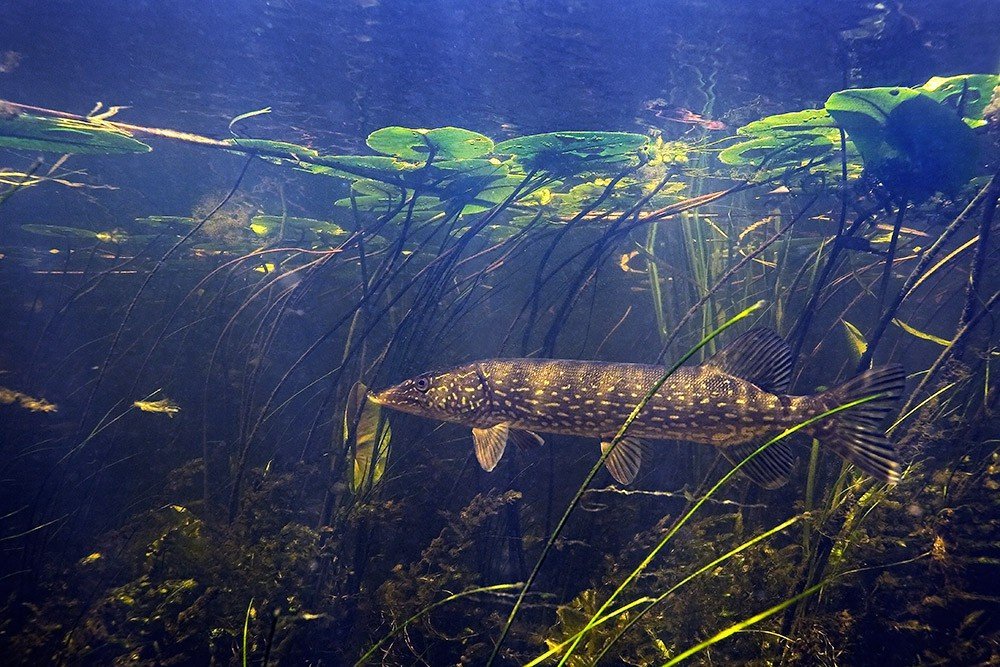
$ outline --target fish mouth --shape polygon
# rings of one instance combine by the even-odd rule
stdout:
[[[390,388],[379,392],[368,392],[368,400],[379,406],[390,406]]]

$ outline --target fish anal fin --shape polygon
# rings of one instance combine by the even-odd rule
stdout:
[[[509,428],[508,439],[512,442],[522,451],[537,448],[544,444],[544,439],[534,432],[520,429]]]
[[[742,473],[757,485],[770,490],[777,489],[787,483],[796,459],[787,443],[779,441],[770,445],[744,464],[740,469]],[[760,443],[748,443],[728,447],[722,450],[723,454],[734,466],[744,461],[760,447]]]
[[[705,364],[721,370],[730,375],[750,381],[762,390],[776,394],[787,394],[791,376],[792,364],[792,355],[789,346],[775,331],[765,328],[756,328],[747,332],[725,347],[708,360]]]
[[[482,468],[488,472],[492,472],[502,457],[506,447],[509,433],[508,423],[501,423],[487,428],[473,428],[472,432],[476,457]]]
[[[609,472],[616,481],[623,485],[627,485],[633,482],[639,471],[646,446],[641,439],[630,437],[625,437],[619,441],[605,461],[605,465]],[[601,441],[601,452],[607,454],[612,445],[614,439]]]

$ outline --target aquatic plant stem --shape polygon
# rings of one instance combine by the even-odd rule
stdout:
[[[605,646],[594,660],[594,664],[599,664],[601,660],[612,647],[650,610],[685,585],[697,577],[717,567],[734,556],[756,544],[789,527],[802,519],[804,515],[796,515],[741,544],[699,568],[655,598],[651,599],[648,605],[637,613]],[[581,630],[579,634],[582,635],[587,630]]]
[[[500,584],[475,588],[451,595],[422,609],[408,618],[400,625],[396,627],[371,647],[354,663],[354,667],[359,667],[367,662],[370,657],[385,643],[404,630],[412,623],[439,607],[455,600],[479,593],[487,593],[511,590],[522,586],[521,582],[520,583]]]
[[[890,305],[885,309],[879,322],[869,338],[867,349],[859,361],[858,369],[863,370],[870,365],[876,347],[902,303],[921,282],[929,265],[951,238],[964,224],[975,209],[986,200],[993,188],[1000,184],[1000,179],[995,175],[977,194],[939,235],[922,256]]]
[[[187,233],[166,251],[157,261],[147,274],[134,297],[130,302],[114,335],[82,414],[81,420],[85,418],[93,401],[96,396],[127,322],[142,295],[149,284],[158,271],[176,251],[204,226],[237,192],[251,164],[253,158],[248,158],[244,163],[233,185],[224,198]]]
[[[487,663],[487,667],[493,664],[527,593],[537,577],[546,558],[593,479],[624,437],[629,427],[668,378],[688,360],[713,339],[724,331],[763,307],[765,302],[758,302],[734,316],[710,333],[678,360],[650,389],[634,408],[613,439],[610,446],[599,458],[585,478],[548,539],[528,578],[521,589]]]
[[[772,445],[813,424],[841,412],[881,397],[877,394],[852,401],[823,412],[786,429],[776,436],[766,442],[735,466],[714,484],[672,527],[660,542],[648,553],[646,557],[624,580],[592,617],[587,627],[590,627],[595,619],[599,618],[614,601],[651,563],[658,554],[697,511],[748,462]],[[563,657],[559,664],[563,666],[576,646],[575,642]]]
[[[710,289],[705,292],[699,299],[681,318],[674,327],[674,331],[664,342],[659,353],[656,358],[656,363],[660,362],[669,350],[670,346],[681,332],[683,327],[713,295],[726,285],[730,278],[746,266],[776,242],[796,224],[806,213],[815,201],[817,197],[813,197],[799,213],[786,225],[780,229],[757,249],[743,257],[740,261],[731,266]]]

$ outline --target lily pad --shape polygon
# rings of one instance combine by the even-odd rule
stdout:
[[[288,217],[264,215],[259,215],[251,219],[250,229],[259,236],[268,237],[277,234],[283,223],[285,230],[284,237],[325,235],[330,236],[346,236],[348,231],[332,222],[300,217]]]
[[[996,87],[1000,84],[1000,75],[990,74],[976,74],[947,77],[933,77],[920,87],[919,90],[943,105],[953,109],[973,128],[986,124],[983,115]]]
[[[26,224],[21,226],[22,230],[33,234],[66,239],[87,240],[93,240],[97,241],[101,240],[99,233],[91,230],[65,226],[38,224]]]
[[[453,127],[447,127],[432,129],[415,129],[396,126],[392,126],[377,130],[368,136],[367,145],[377,152],[411,162],[427,162],[431,159],[456,160],[481,157],[490,153],[494,146],[493,141],[484,135],[465,129]]]
[[[539,170],[554,174],[576,173],[587,170],[599,171],[620,169],[641,164],[648,159],[647,153],[649,142],[645,135],[617,132],[581,132],[557,132],[525,136],[505,141],[495,146],[494,153],[498,155],[510,155],[527,170]]]
[[[831,95],[826,104],[826,108],[839,125],[846,130],[862,156],[865,166],[891,190],[916,202],[938,191],[953,194],[971,179],[974,174],[978,158],[978,145],[972,130],[955,112],[921,91],[907,88],[871,88],[841,91]]]
[[[303,160],[312,160],[319,157],[319,153],[314,149],[292,143],[259,139],[237,138],[230,138],[225,142],[245,150],[240,152],[251,152],[258,155],[277,159],[298,161]]]
[[[719,158],[722,163],[747,170],[763,177],[772,177],[794,169],[806,168],[808,173],[823,172],[838,178],[841,172],[841,142],[840,131],[833,117],[824,109],[808,109],[800,111],[772,115],[745,125],[737,130],[737,135],[747,139],[731,145],[719,153]],[[847,143],[848,178],[855,177],[861,172],[861,161],[855,146],[849,139]]]
[[[425,175],[420,171],[423,165],[386,156],[319,156],[311,164],[301,163],[298,168],[311,173],[353,180],[358,179],[369,179],[391,184],[401,187],[413,187],[421,182]]]
[[[0,114],[0,147],[25,150],[54,152],[64,154],[111,154],[144,153],[151,151],[151,147],[133,138],[127,133],[108,123],[99,121],[88,121],[21,114],[6,115]]]

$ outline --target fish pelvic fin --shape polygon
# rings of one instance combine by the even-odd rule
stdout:
[[[760,447],[760,443],[749,443],[727,447],[721,450],[723,455],[728,460],[735,466],[746,460],[739,471],[757,485],[769,490],[773,490],[784,486],[787,482],[797,459],[786,442],[779,441],[770,445],[751,459],[745,460]]]
[[[747,380],[768,393],[787,394],[791,376],[792,364],[792,354],[788,345],[774,330],[765,328],[755,328],[745,333],[707,360],[704,365],[716,368],[732,376]]]
[[[900,480],[901,465],[893,444],[886,439],[884,428],[880,425],[890,413],[901,396],[905,385],[905,374],[902,366],[895,364],[869,370],[816,397],[820,405],[830,408],[874,395],[878,397],[838,413],[821,422],[813,430],[814,436],[843,458],[882,482],[894,484]]]
[[[541,436],[534,432],[520,429],[510,428],[508,434],[508,439],[516,445],[520,451],[525,451],[539,447],[544,444],[544,440]]]
[[[482,469],[488,472],[492,472],[502,457],[506,447],[509,433],[509,427],[507,423],[501,423],[485,428],[473,428],[472,432],[476,457]]]
[[[632,483],[639,472],[643,454],[646,449],[646,444],[640,439],[626,436],[620,440],[605,460],[605,466],[614,479],[622,485],[628,485]],[[612,447],[613,439],[601,442],[602,453],[607,453]]]

